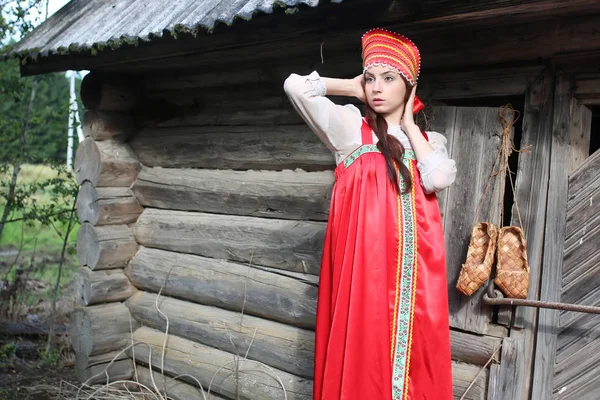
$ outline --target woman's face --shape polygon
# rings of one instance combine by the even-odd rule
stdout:
[[[383,115],[389,115],[397,112],[402,113],[405,103],[408,89],[405,79],[397,72],[386,66],[371,66],[365,73],[365,93],[368,104],[376,113]]]

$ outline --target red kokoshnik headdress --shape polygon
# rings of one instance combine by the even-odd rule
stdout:
[[[385,65],[395,70],[405,78],[409,82],[411,86],[415,85],[419,77],[421,60],[419,50],[413,42],[404,36],[381,28],[375,28],[365,33],[362,37],[362,49],[363,67],[365,71],[370,67],[376,65]],[[415,113],[423,108],[423,103],[416,97],[413,109]]]

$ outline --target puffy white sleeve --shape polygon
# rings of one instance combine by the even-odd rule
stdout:
[[[362,123],[360,111],[353,105],[338,106],[325,96],[326,92],[325,84],[316,71],[307,76],[292,74],[285,80],[284,89],[294,107],[311,129],[336,156],[336,163],[340,162],[343,158],[361,144],[360,128]]]
[[[428,155],[425,159],[419,162],[417,166],[419,170],[421,178],[421,183],[426,193],[438,192],[448,187],[454,182],[456,175],[456,165],[454,160],[450,159],[446,147],[447,140],[442,134],[435,132],[426,132],[428,137],[429,142],[434,151]]]

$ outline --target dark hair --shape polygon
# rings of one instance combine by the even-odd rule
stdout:
[[[399,140],[393,136],[388,134],[388,126],[387,122],[383,116],[377,113],[369,106],[367,101],[365,104],[365,113],[367,121],[370,127],[376,135],[378,139],[377,147],[385,158],[389,178],[397,192],[402,194],[407,193],[411,190],[413,184],[409,169],[404,165],[403,160],[405,149]],[[412,86],[405,80],[407,91],[405,98],[405,105],[410,97]],[[399,173],[405,185],[404,191],[400,191],[400,184],[396,170],[395,163],[398,167]]]

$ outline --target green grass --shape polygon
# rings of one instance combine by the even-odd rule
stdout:
[[[9,283],[13,281],[19,268],[29,278],[27,279],[46,283],[47,287],[32,292],[24,291],[17,295],[18,303],[24,305],[33,305],[50,297],[58,275],[58,269],[63,243],[61,235],[65,234],[69,222],[55,222],[54,227],[41,224],[39,221],[16,221],[6,223],[0,242],[0,279],[8,278]],[[79,224],[75,215],[75,224],[68,237],[66,258],[64,263],[60,281],[62,287],[69,284],[72,280],[78,264],[74,252]],[[37,165],[24,165],[19,173],[18,184],[27,184],[40,181],[44,181],[57,177],[57,171],[49,166]],[[40,205],[50,204],[52,196],[48,193],[35,193],[35,198]],[[17,220],[23,217],[23,212],[17,211],[12,213],[8,220]],[[10,176],[11,170],[4,174],[0,174],[0,179],[6,180]],[[0,204],[0,216],[4,210],[4,204]],[[15,258],[20,251],[20,257]],[[33,258],[33,268],[30,267]]]
[[[44,226],[37,221],[25,223],[22,221],[8,222],[0,239],[0,252],[4,252],[21,248],[22,241],[22,251],[27,252],[41,249],[44,253],[61,251],[62,245],[62,239],[51,226]],[[57,177],[57,171],[50,166],[25,164],[21,168],[17,181],[19,185],[32,183],[38,181],[45,181]],[[48,204],[51,200],[51,195],[48,193],[41,192],[35,194],[35,198],[40,205]],[[76,225],[69,236],[69,243],[76,241],[79,225],[76,221]],[[17,211],[10,214],[8,221],[17,220],[23,216],[23,213]],[[56,228],[62,233],[66,231],[67,223],[55,223]],[[10,177],[13,172],[9,170],[4,174],[0,174],[0,181]],[[4,205],[0,203],[0,216],[4,210]]]

